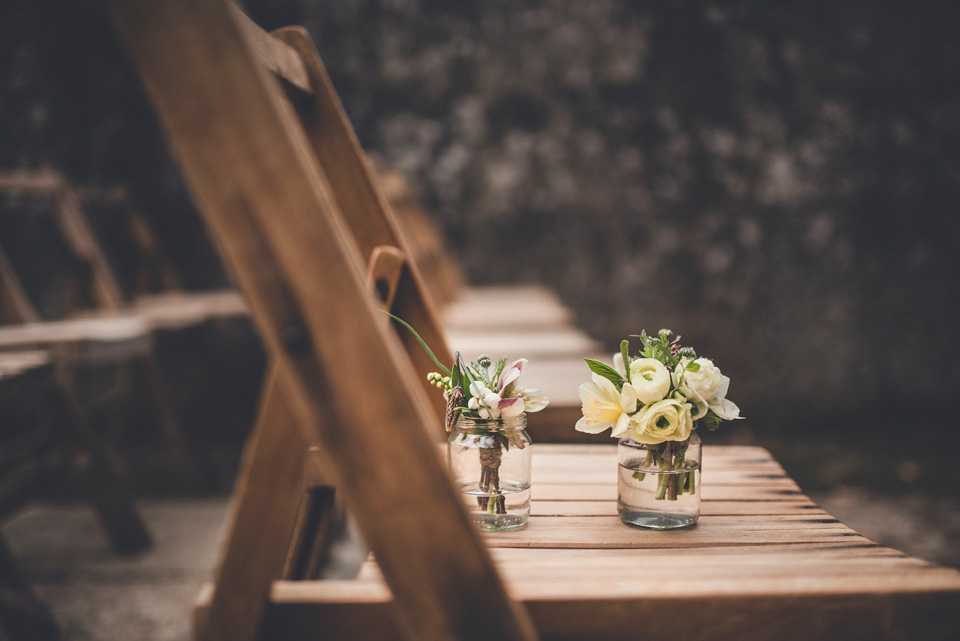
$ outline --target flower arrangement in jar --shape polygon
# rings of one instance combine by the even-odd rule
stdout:
[[[610,429],[613,437],[619,439],[618,454],[620,461],[618,508],[622,521],[631,525],[663,529],[693,525],[699,517],[701,449],[697,428],[717,429],[722,422],[741,418],[738,407],[727,398],[730,381],[710,359],[699,357],[693,348],[680,345],[681,338],[668,329],[661,329],[656,336],[648,336],[645,331],[638,335],[643,347],[638,356],[629,355],[629,340],[622,341],[620,353],[615,355],[612,366],[593,359],[585,359],[592,373],[592,380],[579,387],[583,417],[575,424],[578,431],[594,434]]]

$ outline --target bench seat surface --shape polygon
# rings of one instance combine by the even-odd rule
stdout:
[[[613,445],[540,444],[534,451],[532,515],[527,529],[485,536],[512,595],[525,603],[544,639],[728,638],[779,639],[806,638],[881,639],[951,639],[960,628],[960,572],[915,559],[865,539],[813,503],[764,448],[744,446],[704,446],[702,481],[703,512],[698,524],[691,529],[663,532],[636,529],[620,524],[616,511],[616,451]],[[368,560],[355,581],[276,581],[267,615],[268,628],[296,637],[328,634],[345,638],[398,638],[390,613],[392,602],[374,558]]]

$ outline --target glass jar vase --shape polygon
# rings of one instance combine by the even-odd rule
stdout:
[[[695,524],[699,518],[701,501],[700,494],[701,440],[694,431],[686,441],[668,441],[657,444],[646,444],[627,439],[620,439],[618,446],[619,474],[618,479],[618,510],[621,520],[626,524],[638,527],[664,530],[687,527]]]
[[[516,417],[493,419],[472,418],[460,415],[448,439],[448,462],[456,484],[465,496],[470,516],[482,531],[494,532],[516,529],[525,526],[529,518],[531,487],[531,440],[526,430],[527,421],[525,412]]]

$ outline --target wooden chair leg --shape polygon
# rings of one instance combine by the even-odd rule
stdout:
[[[303,496],[300,513],[292,540],[292,544],[282,576],[286,580],[314,580],[319,578],[323,570],[329,563],[332,546],[336,538],[343,530],[345,523],[345,510],[333,487],[323,486],[308,489]]]
[[[0,536],[0,639],[9,639],[9,641],[58,641],[62,638],[56,620],[48,607],[37,595],[22,575],[11,552],[2,536]]]
[[[195,638],[202,641],[252,641],[256,639],[272,582],[281,577],[297,518],[303,490],[305,456],[308,446],[294,416],[289,399],[280,383],[281,378],[275,365],[266,377],[258,419],[245,453],[243,466],[235,487],[236,502],[232,507],[232,517],[211,603],[205,619],[196,621]]]
[[[219,479],[213,464],[213,459],[197,439],[188,435],[183,426],[183,422],[174,408],[175,404],[165,378],[154,359],[150,357],[137,359],[151,393],[151,395],[163,432],[175,458],[194,479],[203,487],[209,489],[217,489]]]
[[[75,399],[63,382],[57,378],[49,391],[50,402],[56,413],[56,419],[61,422],[77,442],[84,469],[86,491],[97,512],[113,548],[119,554],[134,554],[149,548],[152,542],[148,531],[138,513],[117,465],[96,432],[88,426]]]

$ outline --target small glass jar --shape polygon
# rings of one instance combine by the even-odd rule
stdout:
[[[525,412],[516,417],[495,419],[483,419],[460,416],[448,439],[448,462],[457,486],[466,498],[469,514],[482,531],[492,532],[516,529],[525,526],[529,518],[531,489],[531,440],[526,430],[527,421]]]
[[[628,439],[620,439],[618,446],[619,472],[618,477],[618,510],[621,520],[627,525],[662,530],[693,526],[699,518],[701,501],[700,494],[701,440],[694,431],[686,441],[668,441],[657,444],[644,444]]]

